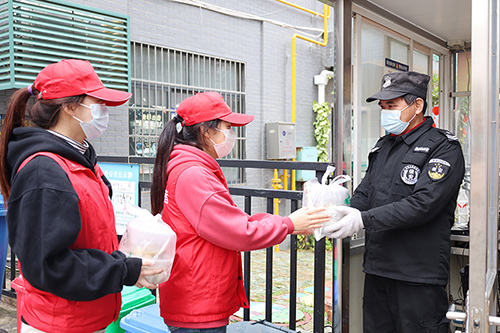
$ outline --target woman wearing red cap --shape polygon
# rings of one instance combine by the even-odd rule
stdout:
[[[230,153],[234,146],[236,137],[231,126],[244,126],[253,120],[253,116],[233,113],[217,92],[198,93],[180,103],[175,117],[167,123],[159,138],[158,148],[151,190],[152,214],[162,213],[163,220],[170,225],[177,235],[176,254],[170,279],[159,287],[161,315],[172,332],[182,333],[193,332],[217,333],[225,332],[229,317],[241,307],[248,308],[249,304],[243,287],[240,251],[247,251],[265,248],[282,242],[288,234],[304,232],[312,228],[318,227],[329,219],[329,215],[321,213],[323,209],[299,209],[287,217],[260,213],[250,216],[236,206],[231,198],[224,175],[216,160]]]
[[[117,319],[121,308],[121,291],[124,285],[135,285],[156,288],[145,280],[144,276],[156,274],[158,270],[143,268],[141,258],[127,258],[117,250],[118,244],[114,221],[114,214],[110,200],[111,188],[96,161],[96,153],[87,139],[98,138],[106,128],[109,116],[106,106],[122,105],[131,97],[130,93],[105,88],[89,62],[78,60],[64,60],[48,66],[39,73],[33,85],[19,90],[13,94],[7,110],[0,140],[0,184],[4,198],[8,205],[7,216],[10,246],[18,257],[26,291],[21,312],[22,326],[19,332],[90,332],[103,331],[113,321]],[[33,94],[39,99],[28,112],[30,122],[36,126],[26,127],[26,111],[28,101]]]

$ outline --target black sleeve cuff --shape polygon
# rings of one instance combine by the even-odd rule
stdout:
[[[368,212],[369,211],[363,211],[361,212],[362,222],[365,230],[371,231],[372,229],[371,221],[370,220],[370,216]]]
[[[139,278],[141,272],[142,264],[142,259],[134,257],[124,258],[124,261],[126,268],[124,272],[124,277],[123,284],[127,286],[132,286],[136,284]],[[114,251],[112,255],[115,257],[125,257],[125,254],[119,251]]]

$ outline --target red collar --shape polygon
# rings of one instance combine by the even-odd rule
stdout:
[[[407,130],[402,133],[398,135],[392,134],[391,135],[395,137],[400,136],[406,134],[415,129],[425,122],[426,118],[425,120],[425,117],[423,121],[412,128]]]

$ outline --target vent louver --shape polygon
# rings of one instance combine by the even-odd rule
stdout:
[[[0,89],[19,88],[27,86],[33,82],[38,72],[50,63],[57,62],[62,59],[80,59],[90,61],[106,87],[128,91],[130,86],[129,66],[130,68],[129,55],[130,44],[129,37],[129,17],[82,6],[63,1],[47,0],[8,0],[0,3]]]

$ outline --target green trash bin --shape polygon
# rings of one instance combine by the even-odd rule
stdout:
[[[114,322],[109,325],[106,329],[106,333],[123,333],[126,331],[120,327],[120,322],[122,318],[129,314],[132,310],[144,307],[155,303],[155,297],[148,288],[138,288],[134,286],[124,286],[122,293],[122,306],[120,311],[119,318]]]

